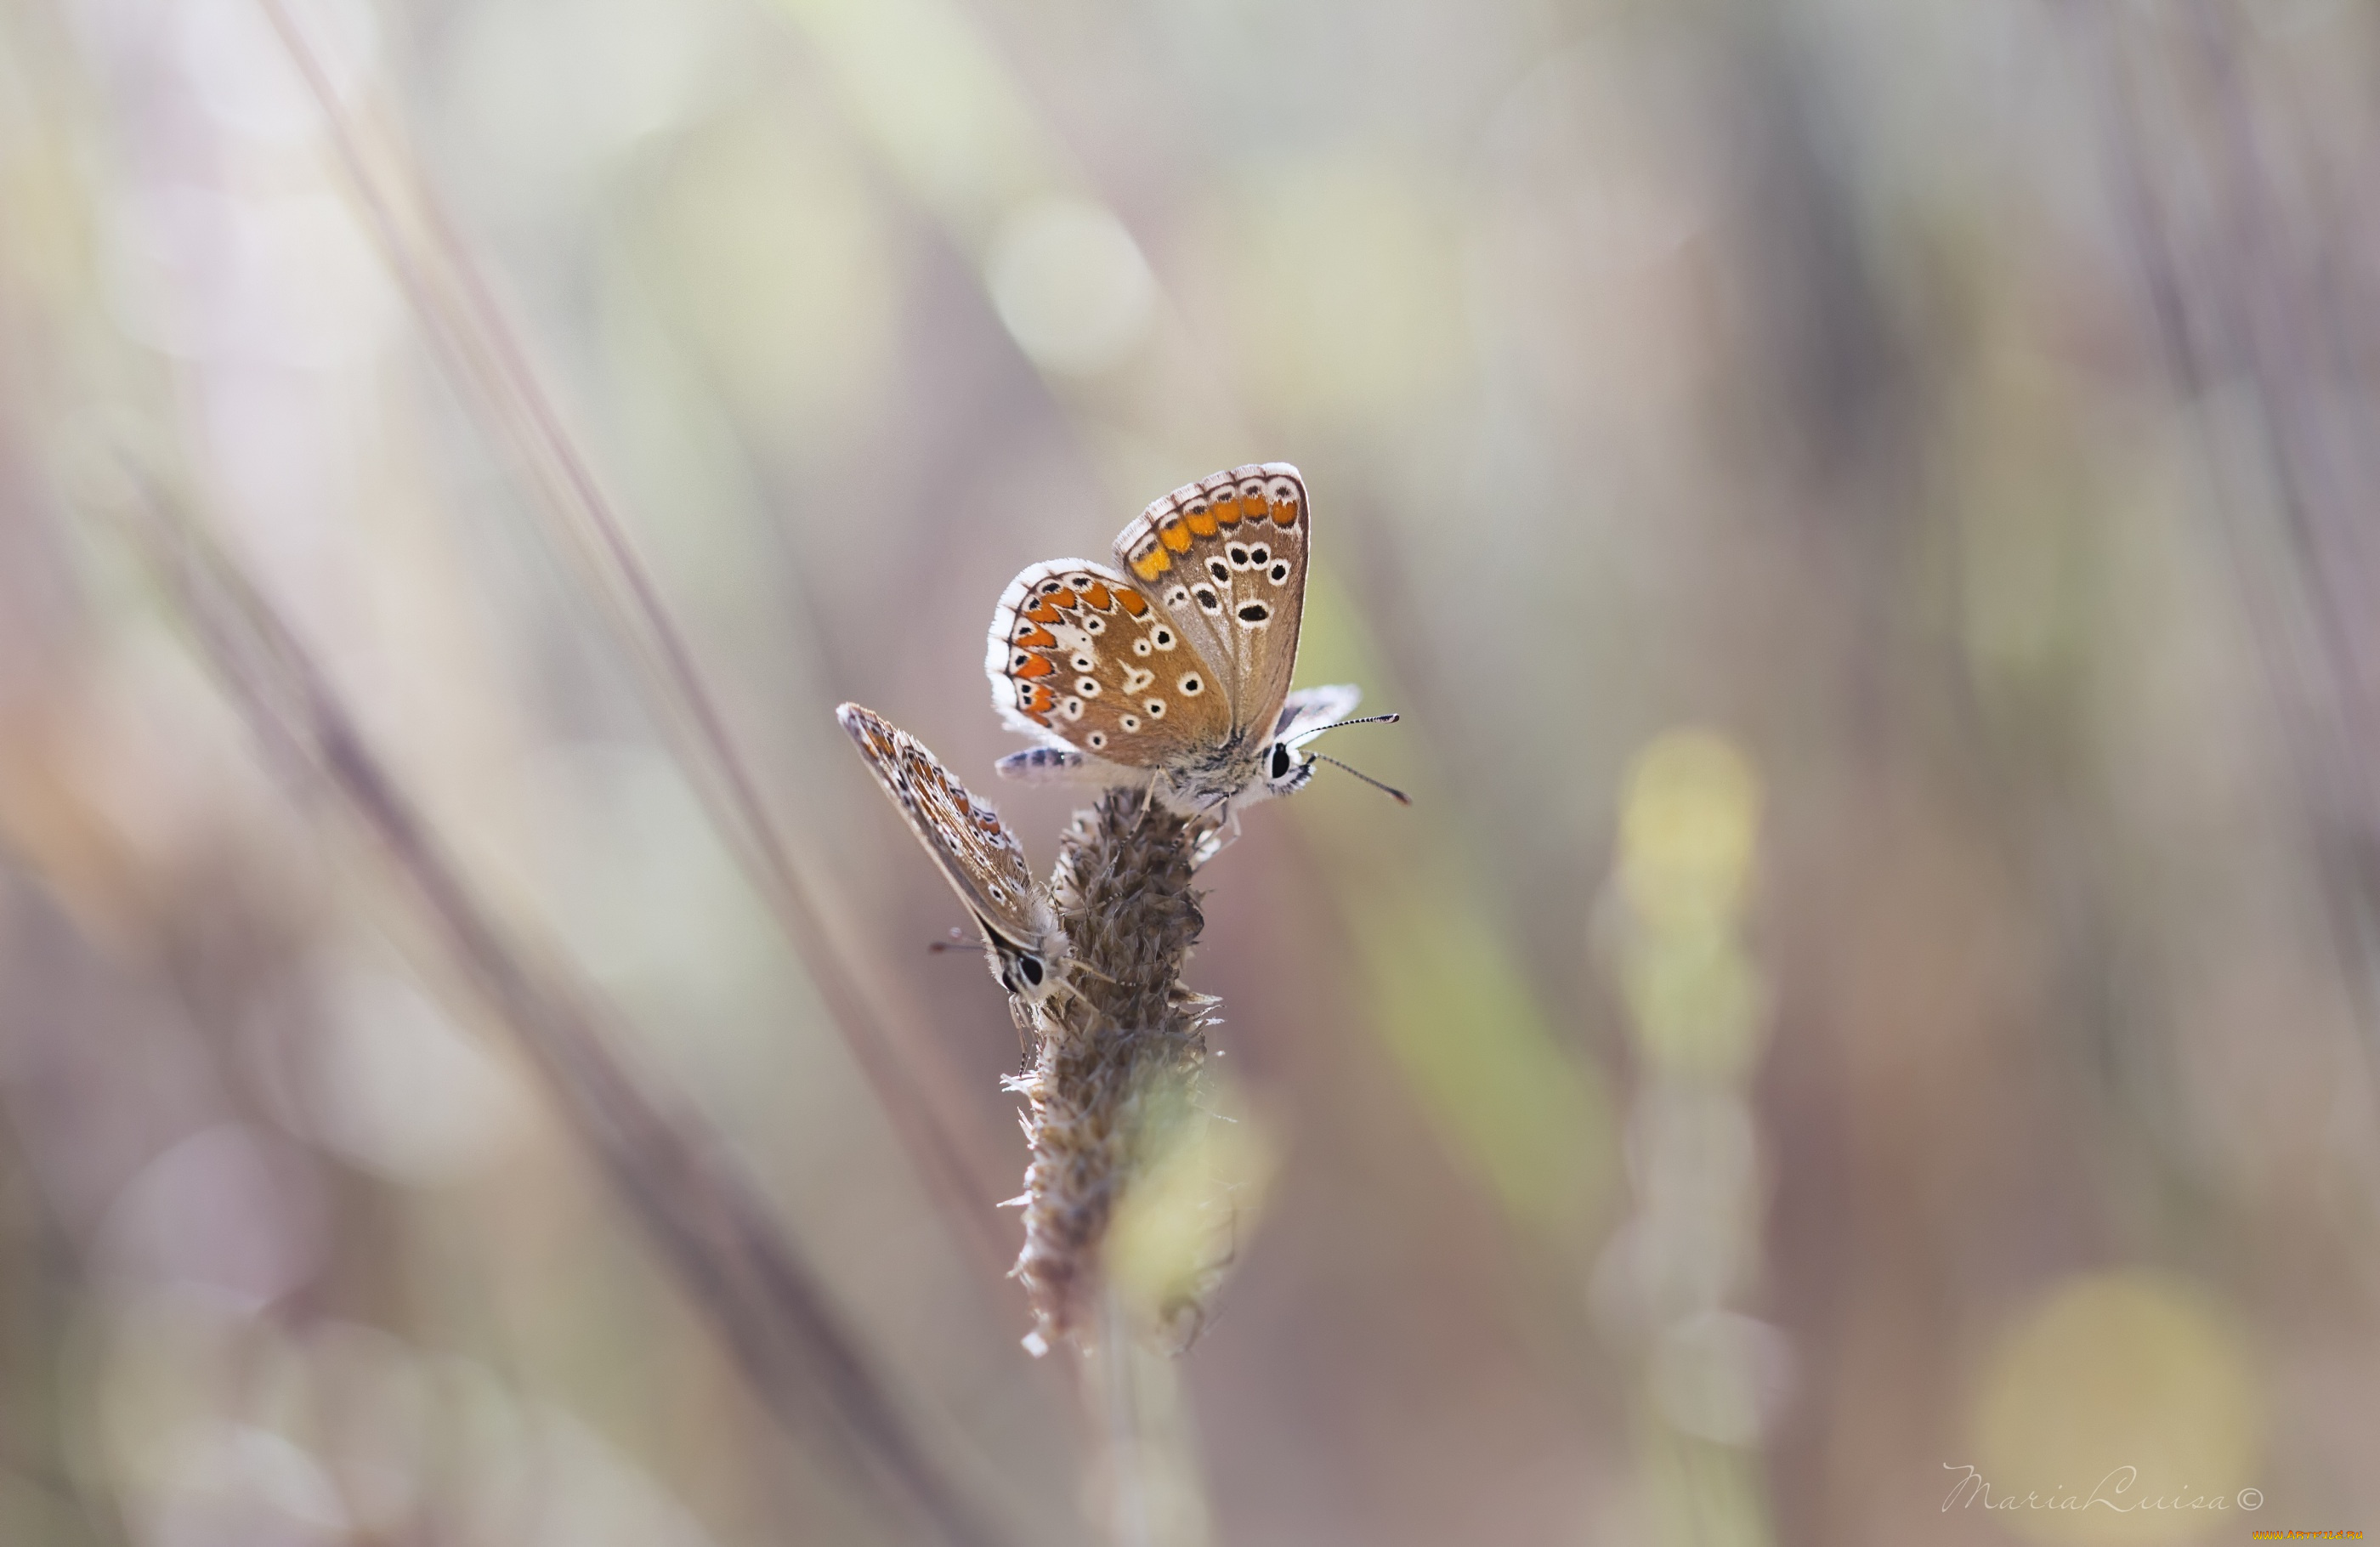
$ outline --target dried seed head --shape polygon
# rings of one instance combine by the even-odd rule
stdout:
[[[1184,988],[1180,974],[1204,921],[1192,883],[1194,852],[1213,829],[1208,818],[1184,818],[1135,790],[1117,788],[1078,815],[1063,839],[1049,891],[1071,947],[1070,990],[1034,1008],[1038,1054],[1032,1067],[1008,1083],[1026,1098],[1026,1242],[1014,1273],[1026,1287],[1037,1322],[1026,1345],[1038,1352],[1090,1329],[1108,1231],[1124,1194],[1174,1165],[1208,1117],[1203,1107],[1205,1034],[1215,1001]],[[1168,1233],[1185,1241],[1179,1264],[1135,1273],[1151,1300],[1142,1308],[1155,1334],[1178,1351],[1196,1336],[1229,1247],[1229,1206],[1211,1196],[1197,1198],[1190,1229]]]

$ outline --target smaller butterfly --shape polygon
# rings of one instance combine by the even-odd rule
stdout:
[[[982,933],[992,970],[1012,997],[1036,1005],[1058,988],[1067,955],[1065,938],[1043,894],[1034,884],[1022,848],[991,807],[968,792],[919,740],[861,705],[844,703],[835,713],[868,766],[968,910]]]

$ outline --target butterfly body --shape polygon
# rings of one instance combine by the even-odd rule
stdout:
[[[919,740],[861,705],[844,703],[836,714],[877,779],[977,923],[994,975],[1014,998],[1036,1005],[1060,987],[1067,955],[1064,936],[1041,890],[1035,885],[1021,847],[992,808],[965,788]]]
[[[1119,568],[1072,558],[1029,566],[1001,596],[988,636],[986,664],[996,707],[1010,725],[1042,744],[1001,761],[1005,777],[1145,785],[1185,815],[1292,793],[1312,777],[1312,760],[1295,743],[1325,723],[1308,711],[1324,702],[1351,710],[1358,695],[1352,688],[1290,692],[1305,593],[1310,531],[1305,483],[1293,466],[1272,462],[1218,473],[1155,502],[1119,534],[1112,547]]]

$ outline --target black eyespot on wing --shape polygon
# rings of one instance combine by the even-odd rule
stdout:
[[[1038,589],[1043,595],[1053,594],[1060,590],[1064,588],[1064,582],[1057,578],[1051,578],[1041,582]]]
[[[1195,697],[1203,691],[1204,685],[1202,680],[1196,672],[1184,676],[1178,684],[1179,688],[1186,697]]]
[[[1087,744],[1094,750],[1102,749],[1106,744],[1107,738],[1103,732],[1092,731],[1086,737]]]
[[[1079,626],[1087,633],[1094,635],[1103,632],[1106,626],[1103,620],[1097,616],[1087,615],[1080,621]]]
[[[1245,566],[1251,562],[1250,549],[1239,544],[1232,544],[1227,551],[1230,563],[1235,566]]]
[[[1132,649],[1135,654],[1145,657],[1151,653],[1152,648],[1150,641],[1145,638],[1135,640]]]
[[[1174,642],[1174,638],[1169,629],[1160,626],[1152,634],[1153,643],[1160,649],[1170,649]]]
[[[1241,622],[1252,625],[1266,622],[1270,616],[1269,605],[1262,603],[1252,603],[1238,608],[1236,615]]]
[[[1094,669],[1096,663],[1088,653],[1077,652],[1071,657],[1071,664],[1077,672],[1088,672]]]
[[[1290,572],[1290,566],[1284,561],[1275,561],[1269,572],[1269,577],[1272,583],[1279,584],[1286,580]]]
[[[1216,591],[1202,586],[1193,593],[1202,610],[1211,613],[1220,610],[1221,604]]]
[[[1208,563],[1208,572],[1218,584],[1228,585],[1230,579],[1230,567],[1222,558],[1211,558]]]

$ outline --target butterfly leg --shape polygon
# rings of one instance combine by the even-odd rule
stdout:
[[[1010,996],[1012,1017],[1019,1035],[1020,1057],[1020,1073],[1030,1069],[1033,1060],[1034,1045],[1038,1038],[1031,1010],[1017,996]]]
[[[1224,834],[1225,822],[1220,821],[1209,827],[1197,839],[1191,852],[1191,864],[1194,870],[1201,868],[1239,839],[1242,832],[1237,810],[1227,804],[1223,809],[1231,831],[1228,839]]]

